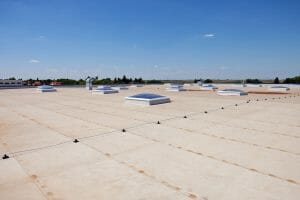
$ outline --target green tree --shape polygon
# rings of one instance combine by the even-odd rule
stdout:
[[[79,85],[85,85],[85,81],[83,79],[79,79],[78,82]]]
[[[78,83],[78,81],[76,80],[71,79],[61,78],[62,79],[57,79],[57,81],[62,83],[62,85],[77,85]]]
[[[300,76],[296,76],[292,78],[286,78],[284,81],[284,83],[289,84],[291,83],[296,84],[300,84]]]
[[[279,83],[279,78],[277,76],[274,80],[274,84],[279,84],[280,82]]]
[[[246,79],[246,81],[244,82],[254,84],[258,84],[262,83],[262,81],[258,79]]]
[[[197,83],[198,81],[202,81],[201,77],[200,79],[194,79],[194,83]]]
[[[204,83],[210,83],[214,82],[210,79],[206,79],[205,81],[204,79]]]
[[[149,80],[145,83],[150,84],[163,84],[163,82],[162,81],[153,79],[154,80]]]

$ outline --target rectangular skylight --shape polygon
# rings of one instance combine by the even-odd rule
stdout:
[[[169,103],[170,102],[170,98],[168,97],[156,94],[148,93],[141,93],[139,94],[133,95],[125,98],[127,102],[132,102],[140,104],[149,105],[153,105],[165,103]]]

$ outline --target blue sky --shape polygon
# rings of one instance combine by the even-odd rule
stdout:
[[[105,1],[95,0],[50,0],[0,0],[0,78],[7,78],[13,76],[20,78],[83,78],[87,76],[112,77],[126,75],[132,77],[142,77],[146,79],[183,79],[206,78],[273,78],[277,76],[283,78],[300,74],[300,0],[237,0],[233,1],[169,0],[109,0]]]

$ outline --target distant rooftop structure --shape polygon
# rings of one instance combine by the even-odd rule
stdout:
[[[201,90],[215,90],[219,88],[211,84],[204,84],[201,86]]]
[[[112,88],[109,86],[98,86],[96,89],[92,90],[92,93],[95,94],[109,94],[118,93],[118,90],[116,90]]]
[[[170,98],[165,96],[160,95],[151,93],[142,93],[134,95],[125,98],[127,102],[131,102],[144,105],[154,105],[159,104],[168,103],[170,102]]]
[[[141,84],[134,84],[130,85],[130,87],[143,87],[145,85]]]
[[[49,84],[53,86],[58,86],[62,85],[62,82],[57,81],[53,81]]]
[[[197,81],[197,84],[200,86],[202,86],[203,82],[202,84],[202,81]]]
[[[32,83],[32,86],[39,86],[43,84],[39,81],[34,81],[34,83]]]
[[[0,87],[20,87],[24,85],[23,81],[21,80],[6,80],[0,79]]]
[[[178,92],[182,91],[186,91],[187,90],[183,88],[183,85],[177,84],[172,84],[167,88],[166,89],[167,91]]]
[[[245,84],[245,87],[262,87],[262,84]]]
[[[290,90],[290,88],[286,86],[278,85],[274,85],[276,86],[270,86],[268,89],[268,90],[273,91],[277,91],[281,92],[282,91],[286,91]]]
[[[96,78],[88,77],[85,79],[86,83],[86,89],[91,90],[92,90],[92,86],[93,88],[92,83],[95,79]]]
[[[217,92],[217,94],[222,95],[235,96],[239,96],[248,95],[248,93],[242,90],[236,89],[223,89],[225,90],[221,90]]]
[[[115,85],[117,86],[112,86],[112,89],[117,90],[128,90],[129,88],[127,86],[123,85]]]

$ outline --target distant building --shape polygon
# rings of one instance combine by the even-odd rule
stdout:
[[[40,86],[41,84],[41,82],[40,81],[36,81],[31,85],[34,86]]]
[[[20,87],[24,85],[24,82],[21,80],[6,80],[0,79],[0,87]]]
[[[49,84],[52,86],[58,86],[62,85],[62,82],[54,81],[53,81]]]

